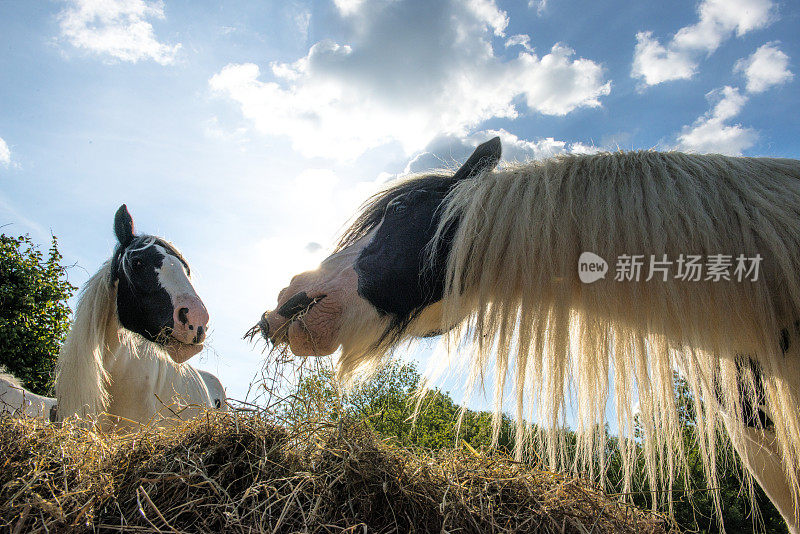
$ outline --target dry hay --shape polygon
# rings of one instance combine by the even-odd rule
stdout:
[[[127,531],[132,532],[485,532],[655,533],[665,531],[664,520],[616,501],[576,479],[524,467],[504,457],[483,455],[469,449],[431,455],[403,449],[377,437],[361,424],[345,422],[318,427],[300,437],[254,414],[212,414],[169,430],[148,430],[122,437],[102,436],[69,424],[59,427],[30,419],[0,417],[0,529],[11,532]]]

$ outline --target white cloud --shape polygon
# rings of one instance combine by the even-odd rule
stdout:
[[[575,142],[570,145],[570,152],[577,154],[596,154],[605,150],[604,148],[593,145],[594,144],[589,145],[579,142]]]
[[[742,95],[737,88],[727,86],[722,89],[709,92],[706,96],[709,101],[713,103],[713,107],[690,126],[686,126],[678,137],[678,148],[689,151],[705,153],[709,152],[733,155],[741,155],[743,151],[755,144],[758,136],[756,131],[738,124],[732,125],[726,122],[738,115],[748,99],[747,95]]]
[[[321,156],[343,160],[353,159],[368,149],[398,141],[408,154],[417,151],[441,134],[461,135],[488,118],[514,118],[525,109],[549,115],[564,115],[580,107],[600,107],[600,98],[611,91],[601,66],[593,61],[574,57],[573,49],[558,43],[542,58],[525,48],[509,61],[496,56],[491,44],[494,36],[503,36],[509,17],[490,0],[422,2],[367,0],[337,0],[336,5],[350,25],[346,42],[321,41],[313,45],[306,56],[290,63],[272,63],[268,73],[251,63],[227,65],[209,80],[212,90],[238,104],[244,117],[264,134],[289,136],[295,149],[307,156]]]
[[[773,86],[788,82],[795,75],[788,69],[789,57],[779,49],[776,42],[769,42],[758,48],[752,55],[745,59],[741,59],[735,64],[734,71],[743,73],[746,79],[746,88],[748,92],[755,93],[762,92]]]
[[[636,34],[637,43],[635,48],[632,72],[632,76],[636,78],[643,78],[645,85],[655,85],[669,80],[689,78],[694,74],[697,64],[692,54],[682,50],[669,49],[660,44],[657,39],[653,39],[652,32],[640,32]]]
[[[535,8],[539,16],[541,16],[547,8],[548,0],[529,0],[528,4],[530,8]]]
[[[11,153],[9,148],[7,144],[3,138],[0,138],[0,164],[7,166],[11,163]]]
[[[528,51],[532,51],[532,48],[530,44],[530,36],[522,34],[517,34],[508,38],[505,43],[505,47],[508,48],[514,46],[521,46]]]
[[[294,21],[296,25],[298,30],[302,36],[304,40],[308,37],[309,26],[310,24],[311,12],[307,10],[302,10],[294,15]]]
[[[151,59],[162,65],[174,64],[176,54],[181,45],[169,45],[161,43],[156,39],[152,24],[147,20],[164,18],[164,2],[143,0],[68,0],[69,5],[59,14],[61,34],[72,46],[100,55],[108,55],[118,60],[134,62],[141,60]]]
[[[642,80],[643,84],[649,86],[672,80],[689,78],[695,73],[701,58],[712,53],[726,40],[735,35],[740,37],[749,32],[766,27],[775,19],[776,6],[771,0],[703,0],[698,7],[698,22],[680,29],[666,45],[662,45],[650,32],[638,32],[631,75]]]

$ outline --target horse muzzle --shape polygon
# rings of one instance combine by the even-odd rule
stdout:
[[[201,300],[196,296],[186,295],[176,298],[173,306],[174,310],[173,315],[173,328],[171,336],[181,343],[192,345],[202,344],[206,337],[208,329],[209,315],[207,310]]]
[[[278,345],[288,342],[288,337],[289,329],[294,322],[302,319],[305,315],[309,313],[314,306],[326,296],[322,295],[310,298],[304,290],[294,295],[283,303],[278,309],[264,314],[258,326],[263,337],[272,343]]]

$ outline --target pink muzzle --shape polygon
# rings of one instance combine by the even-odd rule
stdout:
[[[202,301],[196,295],[182,295],[177,297],[173,303],[174,308],[172,336],[179,341],[186,344],[201,344],[204,340],[207,333],[209,318],[208,312]]]

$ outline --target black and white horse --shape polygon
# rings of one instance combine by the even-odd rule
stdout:
[[[578,455],[589,464],[598,458],[603,473],[604,421],[612,384],[623,458],[626,481],[631,482],[636,421],[645,432],[644,451],[651,488],[662,487],[666,496],[685,457],[674,392],[673,370],[679,369],[694,394],[701,448],[711,488],[715,480],[716,431],[726,429],[746,466],[779,509],[793,532],[800,532],[796,511],[800,469],[800,343],[793,343],[800,314],[800,161],[784,159],[746,158],[647,151],[564,156],[496,169],[502,152],[499,137],[480,145],[458,172],[409,177],[371,198],[333,252],[316,270],[297,275],[279,295],[276,309],[265,314],[258,327],[277,346],[289,346],[296,355],[328,355],[341,348],[337,373],[346,380],[372,367],[403,340],[443,333],[449,354],[470,359],[470,383],[476,383],[493,367],[496,392],[513,380],[519,456],[532,420],[551,430],[541,439],[551,468],[564,464],[557,429],[562,424],[567,392],[574,391],[580,441]],[[581,282],[579,266],[588,251],[597,275]],[[685,272],[691,262],[707,269],[700,275]],[[502,411],[502,395],[496,401],[496,414]]]
[[[173,245],[159,237],[135,234],[132,217],[124,204],[116,212],[114,228],[118,243],[113,256],[82,288],[72,326],[58,356],[56,386],[59,420],[74,416],[98,420],[103,429],[128,429],[143,424],[161,425],[194,417],[205,408],[227,408],[224,389],[215,375],[192,368],[184,362],[202,350],[208,328],[209,314],[192,286],[188,262]]]

